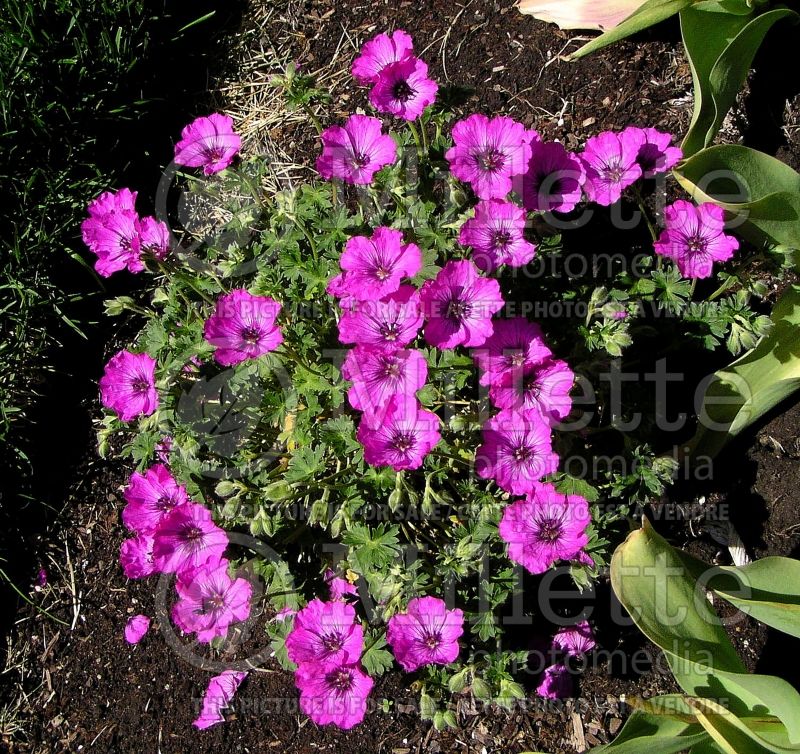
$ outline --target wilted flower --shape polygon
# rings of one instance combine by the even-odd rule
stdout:
[[[202,505],[190,503],[176,508],[165,516],[154,533],[154,561],[158,571],[168,573],[181,571],[200,566],[210,559],[220,559],[229,542],[225,531],[214,524],[209,510]]]
[[[124,631],[124,637],[126,642],[133,645],[138,644],[148,631],[151,623],[151,619],[144,615],[137,615],[130,618],[127,622]]]
[[[254,295],[243,289],[236,289],[222,296],[217,300],[214,312],[204,324],[204,339],[216,348],[214,358],[222,366],[231,366],[258,357],[275,349],[283,340],[280,328],[276,326],[275,321],[281,307],[279,303],[268,297]]]
[[[156,571],[153,556],[153,548],[154,542],[152,534],[140,534],[135,537],[124,540],[120,548],[120,564],[126,577],[132,579],[140,579],[151,575]]]
[[[251,583],[241,578],[232,579],[228,572],[230,563],[225,559],[212,558],[196,568],[186,569],[179,573],[175,588],[179,598],[173,607],[172,616],[174,622],[184,633],[195,633],[199,642],[208,643],[218,637],[225,637],[230,625],[247,619],[250,614]]]
[[[675,262],[681,274],[691,278],[706,278],[711,276],[714,262],[728,261],[739,247],[738,239],[724,233],[724,213],[721,207],[712,203],[705,203],[699,206],[684,200],[679,200],[665,209],[666,228],[654,245],[656,253],[671,259]]]
[[[552,353],[546,344],[540,326],[528,321],[524,316],[508,319],[494,319],[492,334],[481,347],[472,351],[472,355],[481,372],[480,385],[490,385],[500,382],[507,374],[529,369],[537,366],[550,357]]]
[[[333,570],[327,569],[324,575],[324,579],[329,589],[330,600],[339,601],[344,600],[350,596],[358,596],[358,590],[357,586],[346,579],[338,576]]]
[[[673,138],[671,134],[661,132],[654,128],[638,128],[631,125],[622,132],[623,136],[627,133],[632,134],[634,138],[642,141],[635,159],[642,169],[644,178],[654,178],[657,174],[666,172],[682,159],[683,154],[680,148],[671,146]]]
[[[220,711],[229,706],[239,686],[246,676],[247,672],[227,670],[221,674],[212,678],[209,683],[203,698],[202,710],[199,716],[193,723],[196,728],[205,729],[225,721]]]
[[[401,285],[397,291],[377,301],[361,302],[344,312],[339,322],[339,339],[342,343],[393,349],[401,348],[411,342],[417,335],[423,321],[418,292],[412,285]]]
[[[156,444],[154,450],[155,450],[155,454],[159,461],[164,464],[168,464],[173,444],[173,438],[169,435],[164,435]]]
[[[412,243],[404,244],[402,231],[382,226],[375,229],[371,238],[360,236],[350,237],[340,258],[340,265],[344,273],[340,284],[335,290],[339,297],[350,295],[358,301],[369,301],[379,299],[398,290],[402,279],[415,276],[422,266],[421,252],[418,246]]]
[[[123,495],[127,503],[122,512],[122,520],[127,528],[138,533],[152,533],[166,514],[178,506],[189,503],[189,498],[184,486],[178,484],[164,465],[156,463],[144,473],[134,472]]]
[[[545,421],[551,424],[563,419],[571,412],[572,404],[570,393],[574,383],[574,374],[564,360],[547,359],[537,365],[521,369],[507,371],[490,387],[490,398],[497,408],[538,412]]]
[[[541,682],[535,692],[540,696],[549,699],[561,699],[569,697],[573,692],[573,682],[568,668],[564,665],[559,663],[546,668]]]
[[[155,374],[156,360],[147,354],[137,354],[124,350],[119,352],[106,364],[103,375],[99,381],[101,401],[103,406],[116,412],[122,422],[128,422],[141,415],[149,415],[155,412],[159,404],[159,399],[155,384]]]
[[[286,639],[286,647],[289,658],[297,664],[310,663],[319,671],[325,668],[358,663],[363,649],[363,629],[360,623],[356,621],[356,613],[352,606],[341,601],[324,602],[319,599],[314,599],[295,615],[293,627]]]
[[[364,672],[358,664],[344,665],[322,669],[314,663],[304,663],[298,667],[295,676],[295,682],[300,692],[300,709],[318,725],[333,724],[342,729],[349,729],[361,722],[366,712],[367,700],[373,686],[373,679]]]
[[[523,266],[533,259],[537,247],[524,239],[526,219],[525,211],[512,202],[498,199],[480,201],[475,208],[475,215],[464,223],[460,231],[458,240],[461,245],[472,247],[472,258],[477,266],[485,272],[492,272],[501,265],[516,267]]]
[[[521,13],[529,14],[543,21],[555,23],[562,29],[596,29],[605,31],[614,28],[644,4],[645,0],[595,0],[521,0],[518,6]]]
[[[394,470],[415,469],[421,466],[426,455],[437,445],[441,438],[439,432],[439,419],[437,415],[420,407],[418,401],[413,396],[397,394],[390,399],[385,410],[374,416],[367,414],[363,416],[358,428],[357,438],[364,447],[364,460],[372,466],[391,466]]]
[[[561,494],[550,484],[535,484],[525,499],[513,503],[505,508],[499,527],[500,536],[508,544],[508,558],[523,565],[532,574],[543,573],[559,560],[573,560],[588,542],[586,528],[590,522],[588,502],[582,496]]]
[[[476,471],[481,478],[494,479],[498,486],[514,495],[521,495],[531,490],[543,477],[556,471],[559,459],[552,449],[550,428],[539,415],[533,412],[526,414],[505,409],[489,420],[483,427],[483,443],[476,452]]]
[[[393,164],[396,159],[396,145],[391,136],[382,133],[382,125],[380,120],[369,116],[354,114],[349,117],[344,126],[331,126],[322,133],[323,150],[316,163],[317,170],[323,178],[330,180],[336,178],[352,184],[369,184],[376,172],[386,165]]]
[[[586,173],[584,166],[576,156],[565,149],[563,145],[557,142],[549,142],[533,141],[531,145],[531,156],[527,168],[521,179],[523,205],[529,210],[547,212],[557,211],[565,213],[571,211],[582,199]]]
[[[608,206],[620,199],[623,190],[642,177],[642,169],[637,160],[644,138],[642,134],[630,131],[619,134],[605,131],[589,139],[581,156],[586,170],[585,191],[591,200],[601,205]]]
[[[386,65],[381,71],[369,95],[370,102],[379,112],[388,113],[408,121],[416,120],[430,104],[435,101],[438,86],[436,82],[428,78],[428,67],[424,62],[413,56],[403,60]]]
[[[181,139],[175,146],[175,162],[180,165],[191,167],[202,167],[205,175],[211,175],[227,168],[241,148],[241,138],[233,131],[233,118],[219,114],[211,114],[210,116],[197,118],[182,130]]]
[[[468,347],[482,345],[493,332],[492,315],[501,309],[504,303],[497,280],[481,277],[472,261],[449,261],[439,272],[435,280],[428,280],[419,293],[423,312],[427,320],[424,333],[428,343],[442,349],[463,345]]]
[[[477,196],[481,199],[504,198],[512,188],[511,177],[525,173],[531,155],[530,134],[523,125],[503,115],[490,119],[481,114],[474,114],[455,124],[452,130],[454,144],[445,155],[452,172],[459,180],[469,183]]]
[[[351,71],[353,76],[360,84],[364,85],[376,82],[380,74],[386,66],[409,57],[413,54],[413,42],[411,36],[403,30],[398,29],[391,34],[382,33],[363,44],[360,54],[353,62]]]
[[[429,596],[412,599],[408,604],[406,612],[397,614],[391,617],[388,622],[386,638],[398,662],[407,672],[411,672],[423,666],[433,664],[445,665],[455,661],[459,653],[458,639],[463,633],[463,612],[459,609],[448,610],[444,601],[438,598]]]

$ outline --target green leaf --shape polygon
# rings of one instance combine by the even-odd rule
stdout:
[[[682,147],[685,156],[690,156],[712,143],[745,80],[755,54],[772,25],[781,19],[798,15],[787,8],[778,8],[752,18],[750,9],[742,3],[738,11],[748,15],[738,15],[729,11],[710,17],[703,5],[693,5],[681,11],[680,16],[683,40],[692,71],[695,99],[693,117]]]
[[[647,0],[644,4],[621,23],[583,46],[574,53],[568,56],[568,60],[576,60],[656,24],[678,13],[691,4],[692,0]]]
[[[384,648],[387,646],[384,636],[381,635],[374,638],[374,639],[361,656],[361,662],[369,676],[378,676],[392,668],[394,659],[392,654]]]
[[[772,315],[773,328],[756,347],[724,369],[715,373],[704,394],[699,428],[689,445],[688,454],[695,456],[715,456],[728,440],[756,421],[800,387],[800,286],[789,286],[774,308]]]
[[[717,145],[703,150],[691,157],[675,171],[676,178],[697,203],[711,201],[721,206],[735,221],[735,232],[757,245],[770,241],[800,249],[800,174],[776,158],[746,147],[735,145]]]

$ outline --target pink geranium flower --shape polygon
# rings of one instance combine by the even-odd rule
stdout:
[[[454,348],[461,345],[469,347],[482,345],[493,332],[492,315],[501,309],[504,303],[497,280],[481,277],[472,261],[449,261],[433,280],[426,282],[420,292],[420,299],[427,322],[424,333],[428,343],[441,349]]]
[[[229,562],[225,559],[212,558],[199,567],[181,571],[178,576],[175,587],[179,598],[173,607],[172,616],[174,622],[184,633],[195,633],[199,642],[208,643],[219,637],[225,637],[231,624],[246,620],[250,614],[251,584],[243,578],[232,579],[229,574]]]
[[[576,657],[587,653],[593,650],[596,645],[593,632],[587,621],[583,621],[571,626],[560,628],[553,639],[553,644],[562,651],[568,655]]]
[[[421,59],[410,57],[400,61],[391,63],[383,68],[369,94],[369,101],[378,112],[388,113],[408,121],[416,120],[430,104],[435,101],[438,87],[436,82],[428,78],[428,67]]]
[[[348,401],[353,408],[374,414],[385,408],[389,399],[396,394],[415,395],[417,391],[423,387],[427,378],[427,362],[422,353],[416,350],[389,350],[358,346],[350,350],[341,368],[342,377],[354,383],[348,392]]]
[[[247,672],[227,670],[211,679],[204,695],[201,713],[193,723],[194,727],[201,729],[206,729],[212,726],[225,721],[221,710],[229,706],[240,684],[247,677]]]
[[[139,243],[137,227],[138,216],[135,209],[136,193],[124,188],[116,192],[105,192],[90,203],[87,209],[89,216],[82,222],[81,229],[83,241],[98,257],[95,267],[99,274],[106,277],[127,267],[132,272],[140,272],[143,268],[140,259]]]
[[[429,596],[410,600],[406,613],[393,615],[388,622],[386,638],[398,662],[406,672],[411,672],[423,666],[433,664],[445,665],[455,661],[459,653],[458,639],[463,633],[463,612],[459,609],[448,610],[444,601],[438,598]]]
[[[525,173],[522,177],[522,195],[524,207],[529,210],[547,212],[570,212],[582,199],[586,173],[584,166],[576,156],[566,150],[562,144],[555,142],[532,142],[531,147],[531,156]]]
[[[642,129],[632,126],[623,130],[623,136],[627,133],[642,141],[637,154],[636,160],[643,172],[643,178],[654,178],[657,174],[667,172],[682,159],[683,155],[681,148],[671,146],[673,138],[671,134],[661,132],[653,128],[646,128]]]
[[[286,648],[290,659],[297,664],[312,663],[317,669],[357,663],[362,655],[364,634],[361,624],[356,621],[356,613],[352,606],[341,601],[324,602],[315,598],[296,614],[292,630],[286,638]]]
[[[538,414],[532,412],[525,414],[505,409],[488,421],[483,427],[483,443],[476,452],[476,471],[481,478],[494,479],[498,486],[514,495],[521,495],[531,490],[543,477],[556,471],[559,459],[552,449],[550,428]]]
[[[568,668],[564,665],[559,663],[551,666],[545,669],[544,674],[536,692],[539,696],[552,700],[570,697],[573,692],[573,682]]]
[[[373,232],[372,237],[354,236],[348,240],[340,259],[340,265],[344,273],[340,285],[335,289],[339,297],[351,296],[358,301],[369,301],[379,299],[398,290],[402,279],[415,276],[422,266],[422,258],[420,248],[412,243],[404,244],[402,232],[388,227],[377,227]]]
[[[691,278],[706,278],[711,276],[714,262],[728,261],[739,247],[738,239],[724,233],[724,212],[720,206],[710,203],[705,203],[699,206],[684,200],[679,200],[665,209],[666,228],[654,245],[656,253],[671,259],[675,262],[681,274]]]
[[[481,114],[474,114],[455,124],[452,131],[454,146],[449,149],[445,156],[452,172],[459,180],[469,183],[477,196],[481,199],[504,198],[512,188],[511,177],[525,173],[531,154],[530,135],[523,125],[505,116],[500,116],[490,119]]]
[[[122,520],[127,528],[138,533],[153,533],[165,515],[180,505],[189,503],[189,498],[184,486],[178,484],[164,465],[155,464],[143,474],[134,471],[123,495],[127,503],[122,512]]]
[[[206,117],[199,117],[185,127],[181,133],[181,139],[175,146],[175,162],[180,165],[191,167],[202,167],[205,175],[212,175],[227,168],[241,148],[241,138],[233,131],[233,120],[228,116],[214,113]]]
[[[176,572],[198,567],[210,559],[220,560],[228,542],[227,533],[214,524],[209,510],[202,505],[190,503],[175,508],[163,518],[154,534],[154,561],[158,571],[167,573]]]
[[[480,202],[475,206],[475,215],[464,223],[458,236],[459,244],[473,248],[472,258],[477,266],[482,270],[490,273],[502,265],[517,267],[527,264],[534,256],[537,247],[524,239],[526,220],[526,212],[513,203],[504,200],[494,199]]]
[[[507,371],[490,387],[490,397],[495,406],[502,409],[514,409],[518,411],[535,411],[547,422],[551,424],[563,419],[571,412],[572,404],[570,393],[574,383],[574,374],[565,361],[548,359],[539,364],[524,369]]]
[[[382,125],[380,120],[369,116],[354,114],[349,117],[344,126],[331,126],[322,133],[323,150],[316,163],[317,170],[324,179],[340,179],[347,183],[356,184],[370,184],[375,173],[383,167],[394,163],[396,159],[396,144],[391,137],[382,133]]]
[[[350,729],[362,721],[366,712],[367,700],[373,686],[373,680],[357,665],[344,665],[322,669],[314,663],[304,663],[298,667],[295,676],[295,682],[300,692],[300,709],[318,725],[333,724],[342,729]]]
[[[401,348],[411,342],[417,335],[423,321],[420,305],[419,293],[412,285],[401,285],[397,291],[377,301],[359,302],[350,309],[344,312],[339,322],[339,339],[342,343],[393,349]]]
[[[357,437],[364,448],[364,460],[372,466],[391,466],[394,470],[415,469],[421,466],[425,457],[437,445],[441,438],[439,432],[439,419],[437,415],[421,408],[414,396],[397,394],[390,399],[385,410],[376,415],[364,414],[358,428]]]
[[[494,319],[492,334],[481,347],[473,351],[472,355],[481,372],[480,385],[490,385],[500,382],[506,375],[535,367],[550,357],[552,353],[546,344],[540,326],[528,321],[524,316],[510,319]]]
[[[642,175],[642,169],[637,160],[644,136],[631,131],[622,133],[604,132],[589,139],[581,156],[587,173],[585,189],[589,199],[601,205],[608,206],[619,200],[624,189],[636,182]]]
[[[124,637],[126,642],[133,645],[138,644],[148,631],[151,623],[151,619],[144,615],[137,615],[130,618],[126,624],[124,631]]]
[[[165,223],[158,220],[154,217],[145,217],[136,219],[135,228],[138,238],[138,245],[140,253],[147,254],[162,261],[170,251],[170,236],[169,229]]]
[[[150,415],[158,408],[159,399],[155,384],[155,374],[156,360],[147,354],[136,354],[126,350],[119,352],[106,364],[103,375],[99,381],[101,402],[103,406],[116,412],[122,422],[128,422],[141,415]]]
[[[276,326],[275,321],[281,307],[279,303],[268,297],[254,295],[243,289],[235,289],[217,300],[214,312],[204,324],[204,339],[216,348],[214,358],[221,365],[230,366],[258,357],[275,349],[283,340],[280,328]]]
[[[164,464],[168,464],[173,445],[173,438],[169,435],[164,435],[156,444],[155,449],[155,454],[159,461]]]
[[[345,600],[351,596],[358,596],[358,589],[356,585],[351,583],[347,579],[337,576],[333,570],[327,569],[324,575],[324,579],[329,589],[329,593],[331,601],[340,601]]]
[[[120,564],[126,577],[132,579],[140,579],[152,575],[155,571],[153,556],[153,549],[154,541],[151,534],[140,534],[135,537],[124,540],[120,548]]]
[[[406,59],[413,54],[413,42],[411,37],[407,32],[398,29],[391,34],[382,33],[365,43],[362,47],[359,56],[354,59],[351,71],[353,76],[360,84],[365,85],[376,82],[383,69],[390,64]]]
[[[505,508],[499,527],[500,536],[507,543],[508,557],[513,561],[522,564],[530,573],[537,574],[543,573],[559,560],[573,560],[589,541],[585,531],[590,521],[589,507],[586,499],[578,495],[562,495],[550,484],[535,484],[525,499],[513,503]]]

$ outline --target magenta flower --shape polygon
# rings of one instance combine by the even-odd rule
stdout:
[[[416,350],[389,350],[359,346],[350,350],[341,368],[343,378],[352,381],[353,385],[348,392],[348,401],[353,408],[374,414],[385,408],[391,395],[400,394],[414,396],[418,390],[422,388],[427,378],[427,362],[422,353]]]
[[[531,490],[545,476],[557,470],[559,459],[552,449],[550,427],[535,413],[524,414],[505,409],[489,420],[483,427],[483,443],[476,452],[476,471],[481,478],[494,479],[499,487],[514,495],[521,495]]]
[[[539,696],[553,700],[566,698],[571,696],[573,692],[573,682],[568,668],[562,664],[555,664],[545,669],[540,685],[537,687],[536,692]]]
[[[358,663],[362,653],[364,636],[361,624],[356,621],[356,613],[352,606],[341,601],[324,602],[315,598],[296,614],[292,630],[286,638],[286,647],[289,658],[299,665],[309,663],[318,669]]]
[[[364,448],[364,460],[372,466],[391,466],[394,470],[415,469],[421,466],[425,457],[437,445],[441,438],[439,432],[439,419],[437,415],[421,408],[414,396],[397,394],[389,400],[385,410],[376,415],[364,414],[358,427],[357,438]]]
[[[193,724],[197,729],[206,729],[212,726],[225,721],[221,711],[229,706],[240,684],[247,677],[247,672],[227,670],[212,678],[209,683],[203,698],[202,709],[200,714]]]
[[[539,574],[549,569],[558,560],[573,560],[588,542],[586,529],[591,520],[587,500],[579,495],[565,495],[558,493],[551,484],[535,484],[524,500],[517,501],[505,507],[499,527],[500,536],[507,544],[508,556],[512,561],[522,564],[530,573]]]
[[[706,278],[711,276],[714,262],[728,261],[739,247],[738,239],[724,233],[724,213],[721,207],[712,203],[705,203],[699,206],[684,200],[679,200],[665,209],[665,218],[666,228],[654,245],[656,253],[673,260],[683,276],[691,278]]]
[[[337,576],[333,570],[327,569],[324,575],[324,579],[329,589],[330,600],[335,601],[341,601],[345,600],[350,596],[358,596],[358,590],[357,586],[346,579]]]
[[[124,540],[120,548],[120,564],[126,577],[130,579],[140,579],[152,575],[156,571],[153,559],[153,547],[154,543],[153,536],[149,534],[140,534],[135,537]]]
[[[136,354],[126,350],[119,352],[106,364],[103,375],[99,381],[100,397],[103,406],[116,412],[122,422],[128,422],[141,415],[152,415],[159,406],[159,399],[155,384],[155,374],[156,360],[147,354]]]
[[[591,651],[595,648],[596,644],[593,632],[587,621],[582,621],[572,626],[560,628],[553,639],[553,644],[563,652],[569,655],[578,657]]]
[[[409,673],[423,666],[434,664],[445,665],[455,661],[459,653],[458,638],[463,634],[464,613],[459,609],[448,610],[444,601],[438,598],[429,596],[413,599],[409,602],[406,613],[393,615],[388,622],[386,638],[399,664]]]
[[[387,113],[408,121],[416,120],[430,104],[435,101],[438,87],[436,82],[428,78],[428,67],[423,61],[413,56],[400,61],[391,63],[383,68],[369,94],[369,101],[378,112]]]
[[[382,125],[380,120],[369,116],[354,114],[349,117],[344,126],[331,126],[322,133],[323,150],[316,163],[317,170],[323,178],[330,180],[337,178],[352,184],[370,184],[375,173],[383,167],[394,163],[396,159],[396,145],[392,137],[382,133]]]
[[[573,154],[567,151],[562,144],[555,142],[532,142],[531,147],[531,157],[526,171],[522,178],[522,193],[523,203],[527,210],[547,212],[555,211],[564,213],[569,212],[582,200],[583,186],[586,180],[586,171],[581,161]]]
[[[461,245],[472,247],[472,258],[479,269],[488,273],[492,272],[498,267],[505,264],[514,267],[520,267],[530,262],[537,248],[523,238],[526,221],[526,212],[513,203],[504,200],[494,199],[479,202],[475,208],[475,215],[464,223],[459,234],[458,240]]]
[[[422,266],[422,258],[420,248],[412,243],[404,244],[402,232],[388,227],[377,227],[373,232],[372,237],[354,236],[348,240],[340,259],[340,265],[344,273],[340,283],[334,289],[338,297],[352,296],[356,301],[369,301],[382,298],[398,290],[402,279],[415,276]]]
[[[408,344],[416,337],[423,322],[420,304],[419,292],[412,285],[401,285],[398,290],[378,301],[360,302],[344,312],[339,322],[339,341],[346,344],[356,344],[378,348],[396,349]]]
[[[210,559],[219,560],[228,544],[227,533],[213,523],[210,511],[202,505],[190,503],[175,508],[163,518],[154,534],[154,543],[153,552],[156,569],[161,572],[171,573],[198,567]]]
[[[173,607],[172,614],[173,622],[185,633],[196,633],[198,642],[209,643],[218,637],[225,637],[231,624],[246,620],[250,614],[251,584],[243,578],[232,579],[228,572],[230,563],[225,559],[212,558],[197,568],[182,571],[178,576],[175,587],[179,597]]]
[[[204,339],[216,348],[214,358],[221,366],[232,366],[247,360],[256,358],[275,349],[283,340],[280,328],[276,326],[275,321],[281,307],[279,303],[268,297],[254,295],[243,289],[236,289],[217,299],[214,312],[204,324]]]
[[[445,155],[453,174],[460,180],[471,184],[474,193],[481,199],[504,198],[512,188],[511,177],[525,173],[531,154],[531,135],[523,125],[505,116],[497,116],[491,120],[482,114],[474,114],[456,123],[452,130],[454,144]]]
[[[636,182],[642,175],[642,169],[637,160],[642,143],[643,136],[634,132],[623,132],[619,134],[611,132],[603,132],[589,139],[581,156],[586,170],[585,190],[589,199],[601,205],[608,206],[619,200],[624,189]]]
[[[135,212],[135,205],[137,198],[137,192],[133,192],[127,188],[123,188],[116,191],[105,191],[89,203],[87,210],[89,216],[82,224],[82,233],[84,242],[89,246],[92,239],[92,232],[98,227],[91,220],[96,221],[111,213]]]
[[[574,383],[574,374],[565,361],[548,359],[537,365],[524,369],[507,371],[490,388],[490,397],[495,406],[502,409],[512,409],[526,412],[532,410],[537,412],[545,422],[552,425],[565,418],[571,410],[572,404],[570,393]]]
[[[278,622],[282,622],[296,615],[297,611],[291,607],[287,605],[280,609],[275,615],[273,620]]]
[[[333,724],[342,729],[350,729],[362,721],[366,712],[368,697],[375,682],[357,665],[344,665],[323,669],[312,663],[304,663],[298,667],[295,676],[295,682],[300,692],[300,709],[318,725]]]
[[[165,223],[158,220],[154,217],[136,218],[135,227],[138,238],[138,246],[140,253],[147,254],[162,261],[170,251],[170,236],[169,229]]]
[[[636,139],[640,139],[641,143],[636,159],[642,170],[644,178],[654,178],[657,174],[667,172],[682,159],[683,155],[681,148],[671,146],[673,138],[671,134],[661,132],[653,128],[646,128],[642,129],[631,126],[622,131],[623,136],[628,132]]]
[[[362,47],[359,55],[353,62],[351,71],[353,76],[360,84],[365,85],[377,82],[380,74],[386,66],[410,57],[413,53],[413,42],[411,37],[407,32],[398,29],[390,35],[383,33],[366,42]]]
[[[528,321],[524,316],[510,319],[494,319],[492,334],[479,349],[473,350],[472,355],[481,372],[480,385],[490,385],[500,382],[506,374],[535,367],[550,357],[552,353],[546,344],[540,326]]]
[[[133,645],[138,644],[148,631],[151,623],[151,619],[144,615],[137,615],[130,618],[127,622],[124,631],[124,637],[126,642]]]
[[[136,193],[124,188],[116,192],[109,191],[103,193],[87,206],[88,216],[82,223],[81,228],[83,241],[98,257],[95,267],[102,276],[106,277],[127,267],[133,272],[139,272],[143,267],[139,259],[138,236],[136,225],[138,218],[135,208]]]
[[[122,512],[122,521],[127,528],[137,533],[148,534],[155,530],[165,515],[180,505],[190,503],[186,488],[176,482],[166,467],[161,464],[155,464],[143,474],[134,471],[123,495],[127,503]]]
[[[482,345],[493,332],[492,315],[505,306],[497,280],[481,277],[472,261],[449,261],[439,272],[435,280],[426,282],[419,293],[423,312],[427,320],[424,332],[427,343],[442,349],[454,348],[460,345],[469,347]]]
[[[181,133],[181,139],[175,146],[175,162],[180,165],[191,167],[202,167],[205,175],[212,175],[227,168],[241,148],[241,138],[233,131],[233,120],[228,116],[214,113],[206,117],[199,117],[185,127]]]
[[[173,438],[169,435],[165,435],[157,442],[154,449],[155,451],[155,455],[162,464],[168,464],[173,445]]]

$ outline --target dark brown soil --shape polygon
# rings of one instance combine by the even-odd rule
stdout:
[[[373,694],[376,707],[363,724],[348,732],[318,727],[296,711],[296,696],[291,677],[269,662],[251,674],[236,696],[236,711],[227,724],[199,733],[190,726],[209,674],[187,663],[168,647],[156,624],[139,646],[131,648],[121,638],[126,618],[134,613],[154,614],[154,582],[126,583],[116,560],[121,537],[119,489],[130,470],[121,464],[96,461],[90,453],[75,473],[68,511],[41,547],[38,558],[50,570],[50,584],[32,598],[70,625],[64,627],[23,606],[5,679],[17,683],[2,695],[17,694],[23,731],[4,735],[10,752],[73,752],[89,750],[117,754],[204,752],[363,753],[538,751],[571,754],[612,738],[625,716],[625,695],[649,696],[674,690],[670,676],[647,668],[638,676],[617,660],[589,670],[580,683],[578,699],[547,707],[530,695],[528,705],[508,712],[495,708],[480,710],[468,696],[458,703],[459,730],[438,733],[418,718],[408,676],[392,673],[380,680]],[[559,60],[558,55],[575,47],[570,34],[518,14],[510,0],[496,3],[469,1],[462,5],[444,2],[349,3],[326,0],[310,3],[286,2],[270,24],[290,25],[297,42],[296,57],[310,70],[335,56],[344,31],[358,42],[381,29],[408,28],[439,82],[470,88],[459,108],[506,113],[569,145],[603,129],[635,124],[655,126],[680,133],[688,123],[690,76],[673,29],[667,27],[573,65]],[[707,503],[729,503],[738,527],[754,555],[795,554],[800,540],[800,521],[795,494],[800,482],[797,405],[765,426],[749,449],[739,444],[723,484],[716,481],[705,491]],[[787,649],[774,635],[746,623],[735,637],[750,664],[760,666]],[[619,631],[600,618],[598,638],[605,650],[620,650],[623,658],[648,649],[634,631]],[[288,152],[311,159],[317,149],[309,132],[293,128],[280,132]],[[338,92],[328,119],[334,120],[366,102],[364,92],[346,84]],[[682,542],[710,560],[720,548],[706,532],[696,539],[681,527]],[[603,604],[598,604],[598,616],[608,610],[608,586]],[[781,147],[794,155],[796,141]]]

